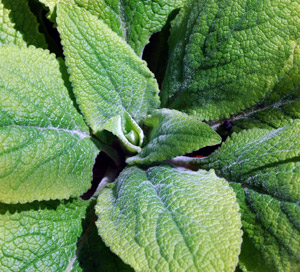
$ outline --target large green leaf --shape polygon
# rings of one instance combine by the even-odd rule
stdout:
[[[121,37],[123,37],[139,56],[141,55],[145,46],[148,42],[151,35],[160,30],[166,22],[170,13],[174,10],[182,6],[185,0],[175,0],[171,1],[165,0],[151,0],[147,1],[133,0],[116,0],[112,1],[100,0],[74,0],[78,5],[87,9],[94,15],[101,19],[113,30]]]
[[[10,44],[14,44],[19,46],[34,45],[38,47],[47,48],[45,38],[38,30],[38,24],[36,19],[30,10],[28,4],[28,0],[0,0],[0,45]]]
[[[163,85],[162,100],[163,106],[179,109],[198,116],[206,120],[217,120],[238,113],[246,108],[253,106],[267,95],[284,75],[292,68],[295,50],[300,31],[300,1],[262,0],[258,1],[238,0],[229,1],[219,0],[211,0],[205,1],[189,0],[186,6],[176,18],[172,27],[172,33],[170,39],[170,58],[166,78]]]
[[[74,261],[76,248],[76,242],[82,231],[82,218],[84,217],[86,208],[88,203],[81,200],[71,200],[67,201],[34,202],[29,204],[23,205],[18,204],[14,205],[0,204],[0,272],[16,272],[33,271],[37,272],[54,271],[71,271],[66,268],[71,268]]]
[[[177,271],[233,271],[237,263],[240,250],[241,238],[241,226],[239,210],[234,193],[226,181],[215,176],[214,172],[198,171],[200,172],[182,171],[166,166],[150,168],[146,172],[136,167],[126,168],[120,175],[114,187],[105,189],[99,196],[96,211],[98,218],[97,225],[99,233],[106,244],[114,252],[122,258],[124,262],[129,264],[137,271]]]
[[[66,56],[66,62],[68,66],[77,100],[86,120],[95,133],[102,130],[104,125],[109,119],[118,115],[123,116],[124,112],[129,113],[134,120],[138,122],[148,113],[159,106],[158,91],[158,87],[153,75],[146,66],[146,63],[137,57],[129,45],[107,26],[107,25],[84,9],[62,3],[58,3],[57,15],[58,29],[61,35],[64,52]]]
[[[299,75],[300,71],[300,47],[298,43],[294,50],[293,64],[291,68],[278,82],[274,87],[271,93],[266,96],[262,101],[253,107],[234,117],[233,120],[234,130],[237,131],[243,129],[247,129],[256,127],[261,128],[278,128],[286,125],[289,121],[300,117],[300,79]]]
[[[49,52],[31,47],[22,49],[10,46],[0,48],[0,179],[0,202],[11,203],[62,198],[68,198],[72,196],[79,196],[89,188],[92,174],[92,169],[98,150],[89,135],[89,131],[82,118],[75,109],[62,80],[58,61]]]
[[[148,164],[165,160],[194,151],[206,146],[219,144],[221,140],[220,136],[215,132],[206,124],[197,119],[196,117],[185,114],[175,110],[161,109],[162,110],[157,110],[145,119],[144,125],[150,129],[150,132],[148,138],[148,143],[143,148],[139,154],[133,157],[128,158],[126,162],[130,164]]]
[[[218,175],[237,183],[232,185],[236,190],[242,211],[243,227],[248,236],[255,247],[265,259],[266,264],[270,266],[269,271],[299,271],[300,263],[300,248],[299,244],[300,238],[300,158],[300,121],[296,120],[282,128],[274,130],[262,129],[254,129],[235,134],[214,153],[210,157],[194,161],[204,168],[214,168]]]

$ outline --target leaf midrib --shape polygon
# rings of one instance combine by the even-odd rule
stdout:
[[[72,135],[73,138],[76,134],[81,140],[85,138],[89,138],[90,136],[90,135],[84,132],[77,130],[71,130],[64,128],[50,126],[46,127],[43,127],[31,125],[24,125],[11,124],[7,125],[3,125],[5,126],[0,125],[0,129],[3,128],[11,127],[22,128],[36,129],[44,131],[45,130],[53,130],[59,133],[60,132],[66,132]]]

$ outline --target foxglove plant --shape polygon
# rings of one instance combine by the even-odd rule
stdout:
[[[90,0],[0,0],[0,271],[222,271],[299,271],[300,265],[300,106],[300,45],[300,0],[236,0],[230,1],[164,0],[134,1]],[[168,58],[153,50],[148,61],[160,66],[154,75],[142,58],[151,35],[158,31],[161,39],[156,49],[162,50],[164,40],[168,40]],[[106,173],[96,189],[90,191],[93,166]],[[220,144],[216,151],[212,147],[208,156],[193,157],[187,154],[203,148]],[[226,120],[232,123],[231,131],[225,133],[221,126]],[[96,157],[104,155],[109,162],[95,165]],[[160,90],[156,77],[163,79]],[[58,45],[55,36],[56,28],[60,38]],[[89,189],[89,197],[82,197]],[[47,9],[47,20],[42,16]]]

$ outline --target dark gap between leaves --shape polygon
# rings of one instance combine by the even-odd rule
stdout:
[[[57,57],[60,57],[64,59],[63,49],[61,45],[61,42],[59,33],[57,29],[51,21],[47,19],[46,14],[47,16],[47,11],[44,10],[43,9],[41,18],[43,23],[39,25],[42,27],[44,24],[45,28],[46,29],[42,29],[42,31],[47,31],[47,33],[45,34],[47,45],[48,43],[49,48],[48,48],[51,52],[55,53]]]
[[[168,44],[168,39],[170,35],[171,21],[175,18],[179,11],[179,9],[175,9],[169,16],[167,22],[161,31],[154,33],[150,38],[149,43],[145,47],[143,52],[142,59],[146,61],[149,69],[153,72],[158,83],[160,88],[164,79],[168,61],[168,53],[169,49]]]
[[[90,189],[81,196],[82,199],[87,200],[91,198],[97,190],[98,186],[103,178],[108,174],[107,171],[110,171],[112,176],[117,177],[119,174],[126,166],[125,160],[126,154],[123,149],[121,145],[116,137],[112,135],[112,137],[115,137],[116,139],[113,141],[112,146],[118,153],[121,159],[120,165],[118,167],[115,163],[105,152],[101,151],[98,155],[95,161],[95,163],[93,169],[93,176],[92,185]]]
[[[48,48],[49,49],[51,53],[55,53],[56,56],[64,59],[63,51],[61,43],[60,36],[54,24],[47,17],[47,13],[49,12],[49,8],[45,8],[43,4],[36,0],[29,0],[28,4],[31,11],[36,17],[37,21],[38,21],[39,27],[38,29],[40,33],[44,34]]]
[[[106,154],[104,152],[100,152],[95,161],[95,163],[93,169],[93,176],[92,185],[90,189],[81,196],[81,197],[83,200],[87,200],[91,198],[94,194],[100,182],[106,173],[107,169],[112,165],[114,165],[114,163],[110,157]]]

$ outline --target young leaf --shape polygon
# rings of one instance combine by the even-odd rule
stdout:
[[[162,28],[166,22],[170,13],[175,9],[180,8],[186,0],[175,0],[171,1],[165,0],[152,0],[148,1],[130,0],[104,1],[106,0],[74,0],[78,5],[87,9],[94,15],[101,19],[114,31],[121,37],[125,39],[129,45],[133,48],[137,55],[141,55],[145,46],[149,41],[150,36]]]
[[[166,166],[159,166],[144,171],[136,167],[126,168],[120,175],[114,187],[105,189],[99,196],[96,211],[99,219],[96,224],[100,235],[108,247],[137,271],[233,271],[237,263],[241,243],[240,218],[239,209],[233,192],[226,181],[215,176],[214,172],[198,171],[200,172],[182,171]]]
[[[122,116],[118,115],[109,119],[104,125],[103,128],[106,130],[111,132],[120,139],[123,144],[126,148],[128,150],[133,153],[140,152],[141,150],[140,146],[142,145],[143,141],[144,135],[142,130],[130,116],[127,112],[124,112]]]
[[[0,88],[1,92],[0,101],[0,184],[0,201],[7,203],[25,202],[35,200],[60,199],[72,196],[78,196],[85,192],[90,186],[93,165],[98,150],[89,136],[89,131],[83,120],[74,107],[62,80],[58,62],[53,55],[49,55],[49,52],[31,47],[20,49],[15,46],[0,47]]]
[[[236,0],[232,1],[213,0],[205,1],[189,0],[186,6],[176,18],[172,27],[170,41],[170,59],[166,76],[162,90],[162,102],[163,106],[171,107],[188,112],[206,120],[216,120],[238,113],[244,109],[252,106],[264,98],[273,88],[278,81],[293,65],[294,52],[300,32],[300,1],[263,0],[259,1]]]
[[[74,260],[76,248],[76,242],[82,231],[82,222],[88,202],[80,200],[70,200],[68,201],[60,201],[34,202],[29,204],[23,205],[18,204],[14,205],[0,204],[0,270],[4,272],[29,271],[43,272],[46,271],[67,271],[66,268],[71,267]]]
[[[196,161],[205,168],[214,168],[219,176],[224,177],[228,180],[236,182],[242,185],[231,185],[236,189],[242,210],[243,227],[257,249],[264,257],[267,264],[276,266],[276,271],[297,271],[287,267],[300,267],[300,250],[299,246],[300,234],[300,185],[299,181],[300,175],[300,162],[299,158],[300,142],[300,121],[296,120],[285,127],[274,130],[254,129],[235,134],[219,149],[208,158]]]
[[[196,117],[185,114],[175,110],[162,109],[156,111],[145,119],[144,124],[151,129],[149,136],[148,142],[138,155],[129,158],[125,161],[130,164],[148,164],[165,160],[194,151],[206,146],[219,144],[221,140],[220,136],[216,133],[206,124],[199,121]]]
[[[27,0],[0,0],[0,45],[4,45],[13,44],[20,46],[33,45],[43,48],[47,48],[45,37],[38,31],[38,24],[36,19],[30,10]]]
[[[75,94],[81,110],[84,115],[86,120],[93,130],[96,133],[102,130],[104,125],[110,118],[118,115],[122,116],[124,112],[129,113],[134,120],[138,122],[148,113],[159,106],[158,87],[153,75],[146,66],[146,63],[139,59],[132,50],[129,45],[110,29],[107,25],[84,9],[62,3],[58,3],[57,17],[58,29],[61,35],[66,61],[70,72]]]

